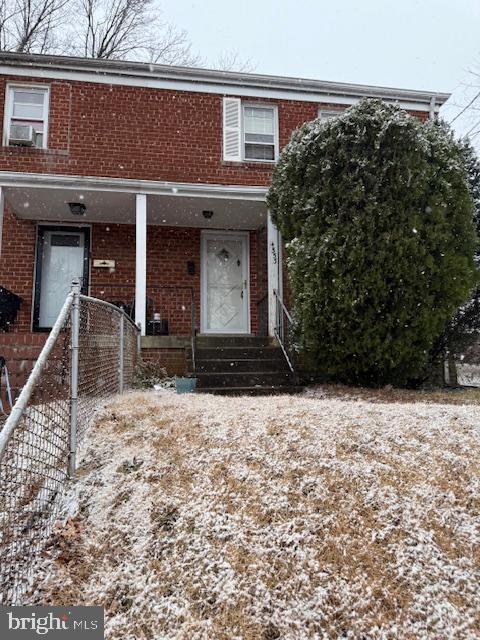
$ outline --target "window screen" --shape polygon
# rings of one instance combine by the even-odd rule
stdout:
[[[47,116],[48,92],[47,88],[43,89],[23,87],[8,86],[9,95],[8,96],[10,108],[9,129],[9,144],[11,139],[14,140],[20,135],[24,136],[22,132],[23,127],[31,126],[33,129],[33,144],[37,147],[44,147]]]
[[[266,160],[270,161],[275,160],[275,112],[273,108],[263,107],[245,106],[243,114],[244,118],[243,123],[244,127],[245,159],[262,160]]]

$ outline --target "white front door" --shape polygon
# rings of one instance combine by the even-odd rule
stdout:
[[[43,230],[43,241],[39,245],[39,252],[38,267],[40,271],[37,285],[40,289],[38,297],[38,328],[48,328],[52,327],[71,288],[72,280],[77,279],[83,282],[85,265],[86,231],[70,231],[59,229],[59,230]]]
[[[201,329],[203,333],[249,333],[249,289],[248,285],[249,273],[249,258],[248,233],[219,233],[203,232],[202,237],[202,324]]]

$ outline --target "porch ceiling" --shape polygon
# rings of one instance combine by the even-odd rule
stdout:
[[[81,189],[57,189],[19,185],[20,186],[4,186],[5,199],[19,218],[56,223],[104,223],[135,224],[135,193]],[[218,195],[179,195],[172,188],[172,195],[158,194],[147,194],[147,224],[157,225],[219,229],[253,230],[266,223],[267,217],[266,203],[259,200],[243,199],[237,196],[232,198]],[[86,214],[82,216],[71,215],[68,202],[83,202],[86,206]],[[203,210],[213,211],[213,215],[209,220],[202,215]]]

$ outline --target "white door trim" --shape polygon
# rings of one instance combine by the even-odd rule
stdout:
[[[72,223],[54,224],[39,222],[36,225],[36,229],[34,273],[32,292],[31,326],[33,331],[46,331],[52,327],[44,327],[40,325],[40,310],[42,291],[43,261],[43,256],[41,252],[43,250],[46,234],[51,233],[81,233],[84,237],[84,249],[83,272],[86,277],[82,285],[82,293],[90,293],[91,269],[90,259],[92,243],[92,224],[78,224]]]
[[[227,237],[231,239],[241,239],[243,244],[245,271],[245,277],[247,284],[245,292],[246,298],[245,311],[246,317],[244,318],[245,330],[239,333],[246,334],[250,334],[251,330],[250,288],[250,232],[246,231],[218,231],[202,230],[201,235],[201,291],[200,295],[201,317],[200,329],[202,334],[216,334],[225,333],[231,334],[231,331],[207,330],[207,293],[206,260],[207,256],[206,245],[208,238]]]

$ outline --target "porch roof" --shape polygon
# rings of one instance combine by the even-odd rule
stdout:
[[[157,225],[227,229],[255,229],[266,223],[267,213],[265,201],[267,187],[229,185],[180,183],[109,178],[1,172],[0,184],[3,188],[6,201],[18,218],[59,223],[108,223],[135,224],[136,194],[145,194],[147,198],[147,224]],[[68,202],[83,202],[86,206],[85,216],[72,216]],[[204,217],[203,211],[214,212],[211,218]]]

